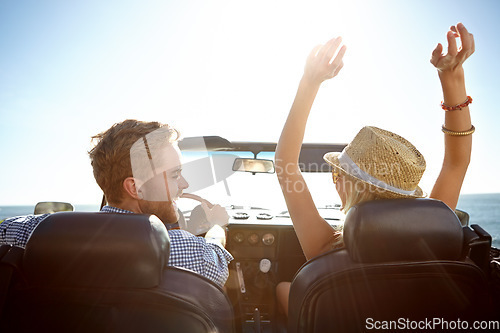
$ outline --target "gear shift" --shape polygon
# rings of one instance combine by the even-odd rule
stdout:
[[[259,264],[259,268],[262,273],[268,273],[271,268],[271,261],[268,259],[265,258],[261,260]]]

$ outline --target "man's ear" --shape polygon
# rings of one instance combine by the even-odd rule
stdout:
[[[127,177],[123,182],[123,187],[126,194],[130,197],[137,200],[141,200],[142,198],[142,194],[141,192],[137,190],[136,184],[136,180],[132,177]]]

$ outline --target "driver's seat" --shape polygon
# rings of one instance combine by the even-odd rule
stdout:
[[[442,202],[430,199],[400,199],[402,200],[371,201],[353,207],[346,217],[344,229],[345,248],[328,252],[309,261],[298,271],[290,287],[288,332],[362,332],[384,328],[392,331],[400,329],[425,331],[429,326],[406,326],[430,322],[434,324],[433,319],[452,321],[485,318],[490,306],[486,274],[466,256],[462,227],[455,213]],[[435,326],[436,331],[446,331],[447,327]]]
[[[20,275],[10,293],[0,327],[1,332],[230,332],[234,332],[233,313],[231,303],[221,288],[210,280],[190,271],[166,266],[169,256],[170,242],[166,228],[156,216],[126,214],[59,212],[51,215],[35,229],[19,261],[18,271]]]

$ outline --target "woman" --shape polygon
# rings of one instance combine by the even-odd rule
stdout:
[[[340,47],[341,38],[337,37],[313,49],[307,60],[303,76],[299,85],[297,93],[277,146],[275,158],[277,174],[295,230],[307,260],[343,245],[342,233],[334,230],[319,214],[299,169],[298,160],[308,116],[318,90],[322,82],[337,76],[343,65],[342,60],[346,50],[345,46]],[[364,127],[342,153],[327,153],[324,158],[332,166],[334,183],[341,199],[345,214],[352,206],[365,201],[385,198],[406,197],[420,197],[424,194],[417,185],[425,169],[425,160],[415,147],[405,139],[393,133],[373,127]],[[448,54],[442,55],[443,46],[439,43],[432,53],[431,63],[437,68],[444,96],[442,107],[445,111],[445,120],[442,130],[445,135],[445,154],[441,171],[431,192],[430,197],[444,202],[452,209],[456,208],[460,191],[470,159],[472,140],[471,135],[474,130],[470,120],[469,105],[472,100],[466,93],[462,63],[474,52],[474,40],[463,24],[459,23],[447,32]],[[288,309],[289,282],[282,282],[277,287],[277,296],[286,314]],[[461,40],[462,47],[458,50],[456,40],[458,36]],[[299,187],[302,191],[293,191]],[[338,49],[337,55],[332,59]]]

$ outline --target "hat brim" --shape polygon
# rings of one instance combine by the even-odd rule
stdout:
[[[345,170],[341,166],[338,158],[341,153],[339,152],[329,152],[324,155],[323,158],[332,168],[350,176],[363,183],[367,185],[369,191],[373,191],[381,194],[385,198],[389,199],[394,198],[421,198],[427,196],[425,192],[418,186],[415,190],[414,194],[404,194],[387,189],[376,185],[359,178]]]

